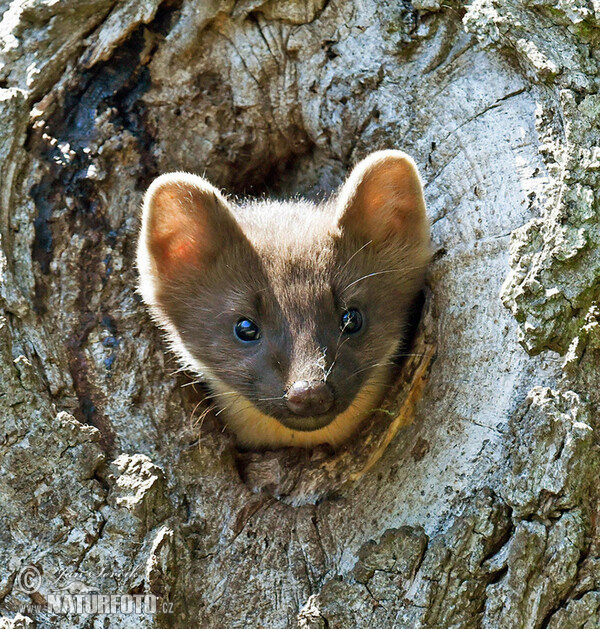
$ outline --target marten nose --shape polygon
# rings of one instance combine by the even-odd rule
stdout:
[[[334,399],[333,393],[326,383],[315,381],[297,381],[288,390],[285,397],[288,408],[296,415],[305,416],[311,416],[324,414],[331,409]]]

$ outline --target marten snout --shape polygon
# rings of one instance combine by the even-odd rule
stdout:
[[[333,406],[334,396],[332,391],[326,383],[315,381],[297,381],[288,390],[285,397],[288,408],[296,415],[305,416],[311,416],[326,414]]]

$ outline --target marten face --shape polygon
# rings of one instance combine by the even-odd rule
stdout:
[[[398,151],[378,153],[359,165],[335,201],[319,208],[307,203],[259,203],[232,209],[212,186],[200,178],[179,174],[162,176],[147,193],[139,257],[142,294],[183,361],[206,378],[227,425],[235,431],[243,445],[281,445],[293,443],[340,442],[332,427],[343,420],[355,427],[384,391],[389,367],[403,335],[408,309],[421,285],[428,254],[428,232],[419,180],[411,161]]]

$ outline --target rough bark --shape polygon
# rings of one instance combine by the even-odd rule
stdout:
[[[600,399],[599,221],[600,135],[600,10],[593,0],[487,0],[438,2],[195,0],[15,0],[0,7],[0,627],[423,627],[600,628],[600,537],[597,530],[599,462],[597,412]],[[234,194],[315,195],[335,189],[350,165],[373,149],[399,147],[413,155],[423,172],[436,252],[412,358],[402,367],[387,406],[340,452],[239,454],[202,401],[203,396],[169,357],[135,292],[134,252],[140,196],[155,174],[178,168],[199,172]],[[157,615],[51,615],[45,605],[48,595],[61,589],[108,593],[152,592],[173,605]],[[22,576],[27,565],[43,574],[37,592],[24,592]]]

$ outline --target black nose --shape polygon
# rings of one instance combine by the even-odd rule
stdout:
[[[297,381],[288,390],[286,396],[286,402],[288,407],[294,414],[302,416],[311,416],[324,414],[331,409],[334,401],[334,397],[333,393],[326,383],[315,381]]]

